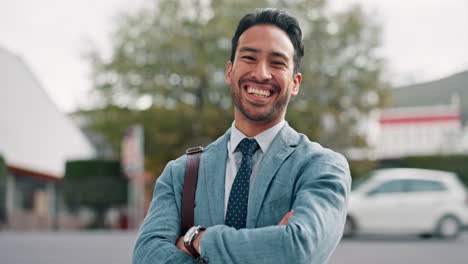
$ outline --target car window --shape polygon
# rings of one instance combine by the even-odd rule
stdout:
[[[442,182],[430,180],[409,180],[409,183],[408,188],[410,192],[431,192],[444,191],[447,189],[445,185]]]
[[[405,180],[390,180],[381,184],[369,192],[371,195],[387,193],[399,193],[404,192],[406,191],[406,187]]]

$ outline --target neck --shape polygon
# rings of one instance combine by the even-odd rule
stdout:
[[[262,121],[253,121],[246,118],[240,113],[237,111],[235,111],[235,127],[244,134],[248,137],[255,137],[255,136],[272,127],[284,120],[284,115],[283,115],[279,118],[268,122]]]

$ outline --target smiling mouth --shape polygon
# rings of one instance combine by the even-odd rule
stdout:
[[[261,97],[265,97],[265,98],[270,96],[270,91],[266,90],[262,90],[250,87],[247,90],[247,91],[249,94],[253,94],[253,95]]]
[[[270,96],[271,94],[272,93],[268,90],[266,90],[255,88],[249,85],[245,85],[244,87],[248,93],[253,95],[256,96],[266,98]]]

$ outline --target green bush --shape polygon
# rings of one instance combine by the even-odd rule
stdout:
[[[366,175],[372,170],[377,168],[379,164],[378,161],[362,160],[356,161],[358,160],[348,160],[353,181],[355,181],[361,177],[365,176]]]
[[[69,208],[76,209],[83,206],[94,209],[98,215],[97,223],[95,223],[97,227],[103,227],[103,215],[107,209],[114,206],[118,206],[126,204],[127,198],[127,178],[123,175],[119,161],[99,160],[76,160],[66,162],[65,175],[63,185],[63,193],[65,202]]]
[[[448,171],[456,173],[464,184],[468,187],[468,155],[432,155],[430,156],[420,156],[404,157],[396,159],[386,159],[378,161],[373,161],[365,160],[357,161],[349,160],[352,177],[354,181],[359,178],[364,176],[372,170],[380,168],[392,168],[396,167],[415,168],[430,169]]]
[[[428,169],[433,169],[438,170],[449,171],[457,173],[461,181],[468,187],[468,155],[440,155],[438,156],[424,156],[406,157],[401,159],[401,167],[421,168]]]

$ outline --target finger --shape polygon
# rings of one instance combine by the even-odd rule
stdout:
[[[191,255],[191,253],[185,248],[183,240],[183,237],[180,237],[176,244],[177,248],[185,253],[189,255]]]
[[[288,223],[289,219],[292,215],[295,212],[292,210],[288,212],[283,218],[278,225],[286,225]]]
[[[294,214],[294,210],[292,210],[288,212],[281,220],[278,224],[279,225],[286,225],[288,222],[290,217]]]
[[[184,245],[183,241],[183,237],[180,237],[176,243],[176,245],[179,249],[183,250],[181,249],[185,246],[182,245]]]

